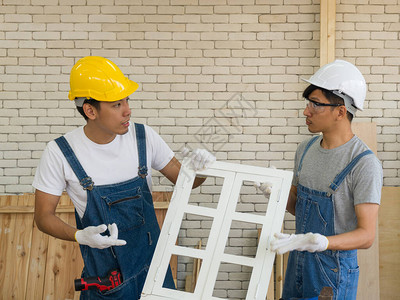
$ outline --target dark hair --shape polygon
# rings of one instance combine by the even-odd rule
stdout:
[[[311,84],[304,90],[303,95],[302,93],[303,98],[308,99],[308,98],[313,91],[317,89],[321,90],[323,94],[331,104],[338,104],[345,105],[343,98],[340,97],[328,90]],[[353,118],[353,114],[351,114],[348,110],[347,112],[347,117],[350,122],[351,122]],[[335,107],[331,107],[332,110]]]
[[[88,120],[88,118],[84,112],[83,108],[83,104],[87,103],[91,105],[97,109],[98,110],[100,110],[100,101],[98,101],[94,99],[85,99],[85,100],[82,105],[82,107],[77,107],[78,112],[83,116],[86,121]]]

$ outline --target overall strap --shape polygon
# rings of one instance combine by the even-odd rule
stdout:
[[[147,176],[148,172],[147,164],[146,143],[146,137],[144,125],[142,124],[135,123],[136,138],[137,142],[138,151],[139,163],[138,174],[141,178],[145,178]]]
[[[55,140],[55,141],[64,155],[78,179],[80,183],[84,190],[92,190],[93,188],[94,182],[93,182],[91,177],[88,176],[80,163],[74,153],[72,149],[67,141],[64,136],[62,136],[56,139]]]
[[[309,149],[319,137],[320,136],[316,136],[314,137],[310,140],[306,146],[306,147],[301,158],[298,169],[297,170],[295,175],[297,178],[299,173],[300,173],[302,166],[303,160],[305,156],[305,155],[308,151]]]
[[[330,185],[330,188],[335,192],[348,174],[350,172],[360,159],[366,155],[372,154],[374,153],[370,150],[366,150],[355,157],[342,171],[338,174]]]

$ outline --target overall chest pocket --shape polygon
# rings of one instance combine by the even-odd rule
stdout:
[[[101,196],[105,204],[106,216],[107,214],[110,225],[111,224],[116,222],[119,232],[121,232],[133,229],[143,225],[145,221],[143,209],[143,197],[141,189],[138,186],[137,188],[121,191],[106,195]]]
[[[332,210],[333,209],[329,209],[329,205],[328,201],[317,200],[306,197],[298,197],[296,204],[296,233],[304,233],[311,232],[323,234],[325,235],[327,230],[329,219],[329,215]]]

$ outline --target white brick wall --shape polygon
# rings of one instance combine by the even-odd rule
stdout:
[[[32,192],[31,183],[42,150],[48,141],[84,123],[71,102],[67,100],[69,71],[78,58],[89,55],[100,55],[111,59],[132,79],[140,84],[139,90],[132,95],[133,119],[149,124],[162,135],[174,151],[178,151],[185,145],[192,148],[200,146],[215,152],[218,159],[257,165],[291,169],[296,146],[308,135],[302,114],[303,106],[301,94],[306,85],[299,77],[309,77],[319,66],[319,0],[294,1],[238,0],[143,1],[135,0],[57,0],[2,0],[0,12],[0,194]],[[361,69],[369,85],[365,111],[358,114],[356,121],[376,121],[378,128],[378,156],[383,161],[385,186],[400,185],[400,146],[399,60],[400,0],[361,1],[337,0],[336,56],[353,62]],[[286,229],[294,229],[293,218],[287,217]],[[161,181],[155,174],[155,185]],[[233,300],[235,293],[231,292],[228,297]],[[162,185],[168,185],[165,180],[161,180]]]

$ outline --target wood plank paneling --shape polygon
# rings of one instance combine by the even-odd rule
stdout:
[[[27,299],[31,300],[44,299],[79,299],[80,292],[74,291],[74,279],[79,278],[83,267],[83,263],[78,244],[73,242],[56,239],[40,231],[34,222],[34,194],[26,194],[22,195],[0,195],[0,284],[2,288],[0,292],[0,299]],[[56,214],[68,224],[75,226],[75,218],[73,205],[67,195],[63,195],[57,207]],[[173,192],[153,192],[158,223],[162,225],[171,196]],[[171,261],[174,279],[176,278],[177,270],[177,259]]]
[[[368,249],[362,249],[358,250],[358,261],[360,268],[360,274],[357,293],[357,300],[374,300],[379,299],[379,291],[380,287],[379,276],[379,237],[378,222],[377,227],[375,240],[372,246]],[[372,122],[359,123],[353,122],[352,127],[353,132],[377,155],[377,143],[376,124]]]
[[[32,233],[34,220],[33,219],[33,214],[27,215],[15,214],[16,221],[14,231],[14,248],[13,250],[16,260],[14,267],[16,284],[15,285],[15,293],[19,295],[16,299],[24,299],[26,295],[29,291],[26,290],[27,281],[29,268],[29,264],[31,252]],[[29,197],[24,195],[18,197],[17,205],[23,207],[29,205]]]
[[[321,0],[320,3],[320,67],[335,60],[335,38],[336,8],[336,1],[330,0]]]
[[[38,229],[36,223],[33,223],[33,228],[31,250],[31,256],[29,264],[29,270],[27,286],[27,291],[28,291],[26,299],[30,300],[43,299],[43,293],[45,281],[45,274],[48,250],[49,235],[45,234]]]
[[[379,245],[380,283],[380,299],[391,300],[399,299],[400,291],[400,286],[399,281],[400,275],[400,187],[383,187],[382,200],[379,215],[379,221],[380,241]]]
[[[0,254],[1,260],[0,264],[1,276],[0,283],[2,287],[2,292],[3,299],[24,299],[25,290],[25,286],[21,286],[19,282],[20,276],[16,271],[18,270],[14,267],[19,263],[20,258],[17,253],[18,242],[14,234],[18,234],[16,226],[16,221],[17,219],[15,214],[11,214],[9,215],[3,215],[1,222],[1,233]],[[6,196],[5,203],[7,205],[18,205],[18,196],[15,195],[11,196]]]

